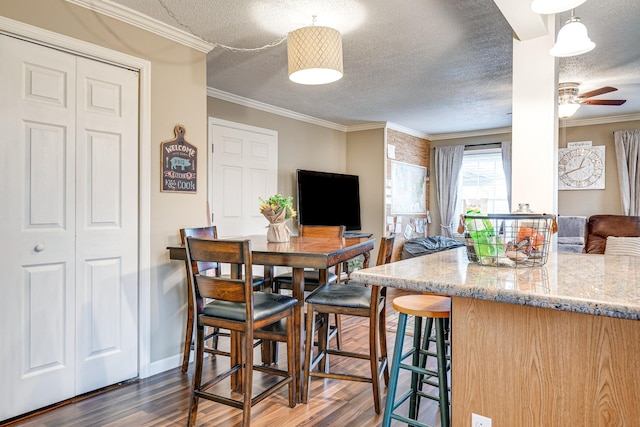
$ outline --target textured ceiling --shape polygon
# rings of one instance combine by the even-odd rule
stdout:
[[[283,109],[346,126],[388,121],[413,130],[431,135],[511,126],[512,30],[493,0],[405,0],[398,2],[379,0],[115,0],[115,2],[212,43],[239,48],[258,48],[279,40],[292,30],[310,24],[313,15],[317,15],[317,24],[337,28],[343,35],[344,77],[336,83],[320,86],[302,86],[290,82],[287,75],[286,43],[250,52],[238,52],[216,47],[208,54],[207,84],[211,88]],[[607,85],[617,87],[618,91],[598,97],[604,99],[628,99],[623,106],[582,106],[573,119],[579,119],[640,113],[640,0],[588,0],[575,11],[588,28],[590,38],[597,44],[594,50],[581,56],[559,59],[559,81],[577,81],[584,92]],[[557,16],[561,23],[570,16],[568,11]]]

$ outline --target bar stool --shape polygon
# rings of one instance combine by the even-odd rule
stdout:
[[[447,375],[447,331],[446,326],[450,317],[451,301],[449,297],[429,295],[408,295],[393,299],[393,308],[399,312],[399,320],[385,408],[382,425],[384,427],[390,426],[391,420],[395,419],[413,426],[429,427],[428,425],[417,421],[420,397],[424,397],[439,401],[441,426],[450,427],[449,398],[449,391]],[[427,351],[430,338],[431,326],[435,322],[435,335],[437,367],[436,371],[426,368],[426,357],[434,354]],[[396,400],[396,395],[400,368],[412,372],[411,388]],[[405,353],[402,352],[406,328],[407,319],[408,315],[415,316],[415,326],[412,348]],[[438,387],[438,396],[429,395],[421,390],[423,382]],[[394,412],[409,398],[409,416],[405,417]],[[425,331],[425,342],[421,344],[423,318],[427,319],[427,327]],[[437,382],[427,382],[423,379],[437,377]],[[402,363],[411,356],[412,360],[411,364]]]

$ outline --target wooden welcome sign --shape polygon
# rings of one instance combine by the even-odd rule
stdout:
[[[197,188],[197,147],[190,144],[184,139],[185,129],[182,125],[176,125],[174,128],[175,139],[166,141],[161,143],[162,161],[162,184],[161,191],[184,192],[196,192]]]

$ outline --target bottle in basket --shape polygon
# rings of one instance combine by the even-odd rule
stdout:
[[[482,215],[478,208],[473,209],[469,208],[467,211],[467,217],[465,221],[469,234],[472,239],[476,255],[481,259],[488,257],[495,257],[497,254],[496,240],[494,231],[490,221],[488,219],[474,217]]]

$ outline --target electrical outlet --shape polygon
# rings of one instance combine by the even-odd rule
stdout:
[[[492,422],[491,418],[486,417],[473,413],[472,414],[472,427],[491,427],[492,423]]]

